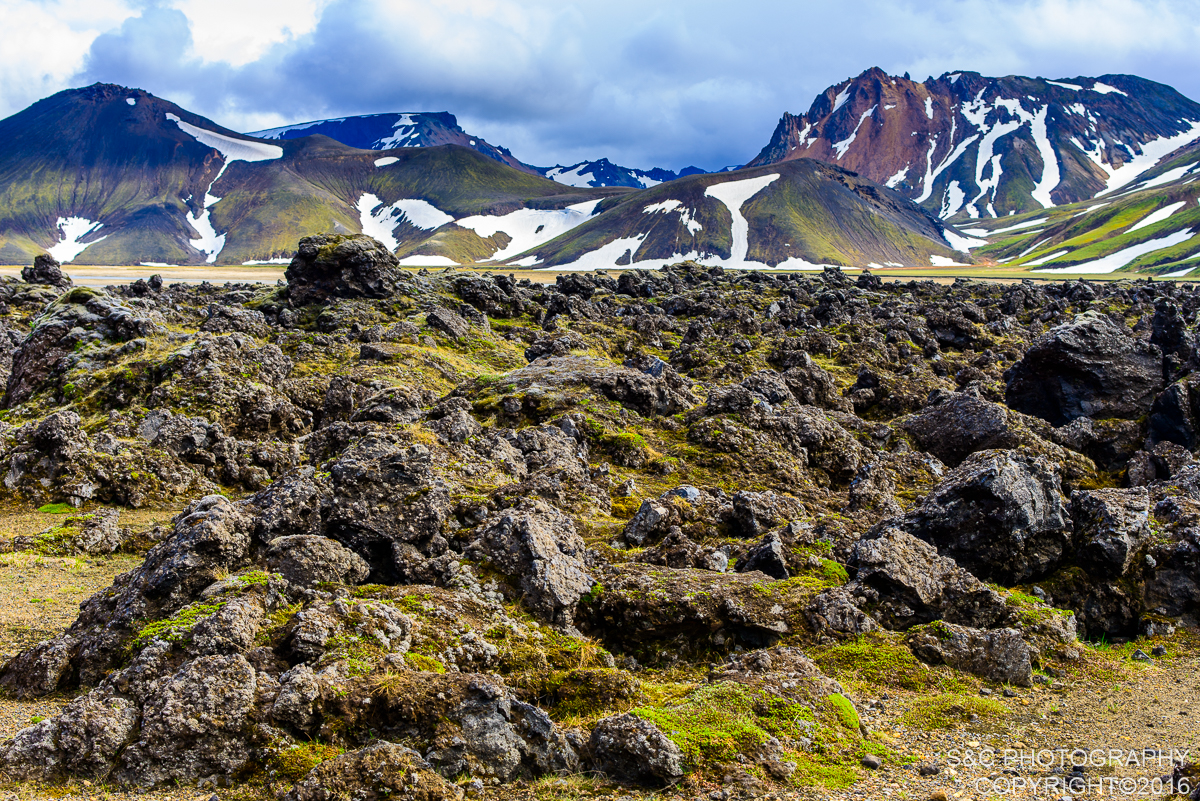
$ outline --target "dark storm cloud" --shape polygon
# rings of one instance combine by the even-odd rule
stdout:
[[[154,2],[94,40],[74,84],[103,80],[139,86],[234,128],[379,111],[450,110],[467,130],[509,147],[521,159],[542,165],[605,156],[629,166],[716,167],[748,161],[765,144],[782,111],[803,112],[822,89],[875,65],[919,79],[955,70],[1064,77],[1128,71],[1175,86],[1189,96],[1200,96],[1200,32],[1193,2],[1038,0],[1004,4],[979,0],[831,3],[628,2],[582,3],[500,0],[447,0],[424,2],[344,0],[327,4],[310,31],[267,48],[255,60],[236,66],[207,58],[183,12]]]

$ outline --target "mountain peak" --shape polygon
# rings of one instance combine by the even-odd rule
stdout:
[[[898,191],[942,216],[995,217],[1086,199],[1119,187],[1172,151],[1200,138],[1200,106],[1171,88],[1129,75],[1055,80],[1017,76],[991,78],[972,71],[952,71],[919,84],[874,67],[826,89],[803,115],[784,113],[770,142],[747,167],[809,157],[847,168]]]

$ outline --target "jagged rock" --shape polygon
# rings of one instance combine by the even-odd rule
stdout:
[[[299,587],[310,586],[324,582],[355,584],[365,581],[371,570],[370,565],[358,555],[331,539],[312,535],[291,535],[274,539],[270,542],[266,555],[266,563],[271,570],[279,573],[291,584]]]
[[[237,306],[226,306],[210,304],[207,310],[207,318],[201,325],[199,330],[216,334],[241,333],[261,338],[267,336],[270,330],[265,315],[260,311]]]
[[[100,508],[86,516],[75,539],[75,547],[77,551],[91,555],[101,555],[115,553],[122,545],[125,538],[119,526],[119,511],[108,508]]]
[[[949,559],[938,555],[937,550],[927,543],[897,529],[885,529],[876,537],[862,540],[855,545],[851,564],[858,569],[854,580],[844,588],[853,595],[869,589],[877,599],[878,609],[876,618],[892,629],[902,629],[940,619],[955,623],[985,628],[993,626],[1008,616],[1009,610],[1003,597]]]
[[[288,298],[295,307],[326,302],[334,298],[384,298],[393,294],[398,284],[405,280],[396,258],[384,244],[366,235],[322,234],[301,239],[295,255],[285,272]]]
[[[760,536],[768,530],[805,516],[806,512],[802,503],[792,496],[768,491],[759,493],[744,491],[740,491],[732,497],[732,510],[727,520],[731,535],[746,539],[754,538]]]
[[[240,565],[249,551],[252,520],[245,510],[221,496],[210,496],[197,501],[175,519],[173,535],[150,551],[143,566],[120,576],[110,591],[96,594],[82,605],[80,616],[67,632],[13,657],[0,672],[0,685],[22,698],[35,697],[66,684],[94,685],[121,659],[138,621],[165,618],[199,596],[200,592],[223,573]]]
[[[22,268],[21,279],[27,283],[47,285],[62,290],[68,289],[74,285],[72,279],[63,273],[60,263],[52,256],[48,254],[40,254],[35,257],[33,266]]]
[[[1094,574],[1117,579],[1127,572],[1142,546],[1149,539],[1150,496],[1144,488],[1132,488],[1125,490],[1113,489],[1075,492],[1071,500],[1071,515],[1074,522],[1075,543],[1078,550],[1078,561]]]
[[[703,547],[693,541],[677,527],[673,527],[657,546],[648,548],[636,557],[637,561],[649,564],[661,565],[674,568],[693,568],[723,572],[728,568],[729,557],[722,550],[709,547]]]
[[[1114,417],[1132,419],[1146,413],[1163,384],[1162,359],[1158,347],[1134,338],[1116,326],[1105,315],[1086,311],[1069,323],[1055,328],[1035,341],[1017,364],[1006,373],[1006,403],[1016,410],[1042,418],[1057,426],[1083,416],[1098,418]]]
[[[160,331],[160,324],[115,300],[101,291],[78,286],[60,297],[39,317],[34,328],[12,357],[12,371],[8,380],[5,405],[11,406],[22,403],[48,384],[53,378],[64,373],[91,355],[90,345],[102,346],[107,343],[127,343],[134,351],[140,348],[134,341]],[[111,356],[120,353],[110,351],[107,355]]]
[[[886,517],[901,514],[903,510],[895,498],[897,487],[892,476],[882,463],[877,462],[862,466],[849,486],[849,510],[868,512],[880,517]]]
[[[741,573],[755,571],[761,572],[777,580],[786,580],[790,575],[787,566],[787,558],[784,545],[777,532],[769,532],[762,543],[749,550],[744,558],[739,561],[736,566],[737,571]]]
[[[1073,533],[1058,477],[1049,461],[1017,451],[982,451],[972,455],[953,471],[911,512],[880,525],[894,527],[934,544],[942,554],[951,557],[978,577],[1014,584],[1044,576],[1056,569],[1069,554]]]
[[[1032,685],[1032,655],[1029,647],[1016,629],[1007,628],[988,631],[942,622],[936,622],[910,631],[907,641],[914,654],[924,661],[937,664],[946,664],[956,669],[970,672],[992,681],[1028,687]]]
[[[362,749],[344,754],[317,766],[284,796],[284,801],[338,801],[349,798],[359,801],[458,801],[464,797],[463,790],[439,776],[420,755],[408,748],[385,741],[378,741]]]
[[[571,519],[542,501],[533,501],[505,511],[484,525],[470,549],[486,556],[502,572],[515,578],[526,595],[527,602],[535,612],[552,622],[571,623],[575,604],[596,583],[587,573],[583,558],[585,546]]]
[[[630,366],[619,367],[590,358],[571,356],[550,356],[541,358],[525,367],[511,372],[506,377],[506,383],[513,386],[512,392],[522,394],[529,402],[536,399],[529,396],[530,389],[536,387],[540,392],[574,385],[589,387],[609,399],[644,415],[672,415],[694,406],[699,401],[688,387],[686,381],[667,365],[658,376]],[[526,404],[523,399],[517,409]]]
[[[931,453],[951,467],[955,467],[971,454],[980,450],[1017,447],[1019,443],[1010,430],[1007,410],[1001,406],[964,393],[956,393],[940,403],[929,407],[905,421],[902,426],[920,449]]]
[[[763,592],[763,577],[757,574],[719,573],[707,570],[677,569],[639,564],[627,564],[619,568],[599,569],[594,575],[602,588],[597,597],[580,604],[575,620],[581,629],[603,635],[607,641],[623,646],[643,641],[674,639],[676,646],[684,650],[702,645],[718,633],[722,642],[730,640],[754,647],[763,647],[792,630],[788,621],[793,621],[800,611],[787,596],[774,596]]]
[[[435,308],[427,314],[426,321],[432,327],[454,339],[461,339],[469,333],[469,324],[458,314],[448,309],[442,308]]]
[[[403,546],[410,546],[426,557],[441,556],[447,549],[445,530],[450,514],[450,502],[447,490],[433,485],[430,449],[422,444],[408,445],[390,435],[372,434],[356,442],[330,466],[333,490],[330,510],[325,522],[326,533],[365,559],[372,569],[371,580],[393,581],[403,576],[409,557]]]
[[[592,730],[589,745],[597,769],[611,778],[620,781],[661,786],[675,782],[684,776],[684,754],[667,736],[652,723],[628,713],[601,719]]]

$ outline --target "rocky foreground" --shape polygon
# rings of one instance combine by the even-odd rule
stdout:
[[[4,498],[10,505],[79,509],[49,533],[10,540],[5,547],[96,554],[149,549],[143,564],[88,600],[70,629],[14,657],[0,672],[0,685],[16,699],[71,693],[68,706],[0,746],[0,767],[12,781],[84,780],[134,787],[213,786],[299,801],[340,798],[459,799],[550,776],[586,774],[631,791],[669,786],[725,798],[797,787],[843,787],[900,756],[866,725],[885,705],[848,690],[836,676],[928,693],[930,714],[985,713],[979,694],[1049,682],[1081,658],[1081,640],[1121,641],[1194,627],[1200,592],[1200,367],[1192,286],[1148,281],[1089,284],[883,283],[872,275],[736,273],[684,263],[659,272],[562,275],[550,286],[461,271],[406,273],[374,239],[330,236],[305,239],[281,286],[131,284],[104,292],[75,287],[47,260],[0,285],[0,363],[8,374],[0,453]],[[137,534],[119,524],[120,508],[187,506],[168,526]]]

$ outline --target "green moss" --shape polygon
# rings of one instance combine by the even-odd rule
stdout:
[[[853,731],[858,731],[861,724],[858,714],[851,701],[839,693],[828,695],[826,700],[842,726]]]
[[[873,685],[880,685],[909,690],[920,690],[928,686],[932,680],[931,670],[917,660],[906,646],[892,643],[877,635],[866,635],[852,641],[838,644],[813,654],[814,660],[825,673],[839,679],[853,678]]]
[[[291,783],[298,782],[318,765],[344,753],[344,749],[335,745],[313,741],[294,744],[272,751],[267,761],[267,769],[275,778]]]
[[[52,503],[41,506],[37,511],[44,514],[72,514],[77,512],[77,509],[69,504],[63,503]]]
[[[633,714],[656,725],[684,754],[689,765],[694,768],[709,762],[725,763],[733,761],[741,754],[752,751],[777,734],[791,734],[802,736],[814,723],[812,711],[808,707],[740,684],[720,683],[701,687],[678,704],[666,707],[643,706],[633,710]]]
[[[845,568],[840,564],[835,561],[828,559],[821,559],[820,572],[830,583],[839,586],[843,585],[849,581],[849,577]]]
[[[192,629],[202,620],[220,611],[226,602],[219,601],[214,603],[194,603],[184,607],[169,618],[148,623],[139,630],[133,641],[134,650],[140,649],[156,639],[174,643],[184,641],[190,638]]]
[[[981,720],[993,720],[1001,718],[1010,711],[1006,706],[994,699],[953,693],[943,693],[937,695],[916,699],[900,718],[905,724],[928,730],[949,728],[968,721],[975,714]]]
[[[404,654],[404,659],[414,670],[441,674],[446,672],[446,668],[441,662],[434,658],[423,654],[414,653],[410,651]]]

